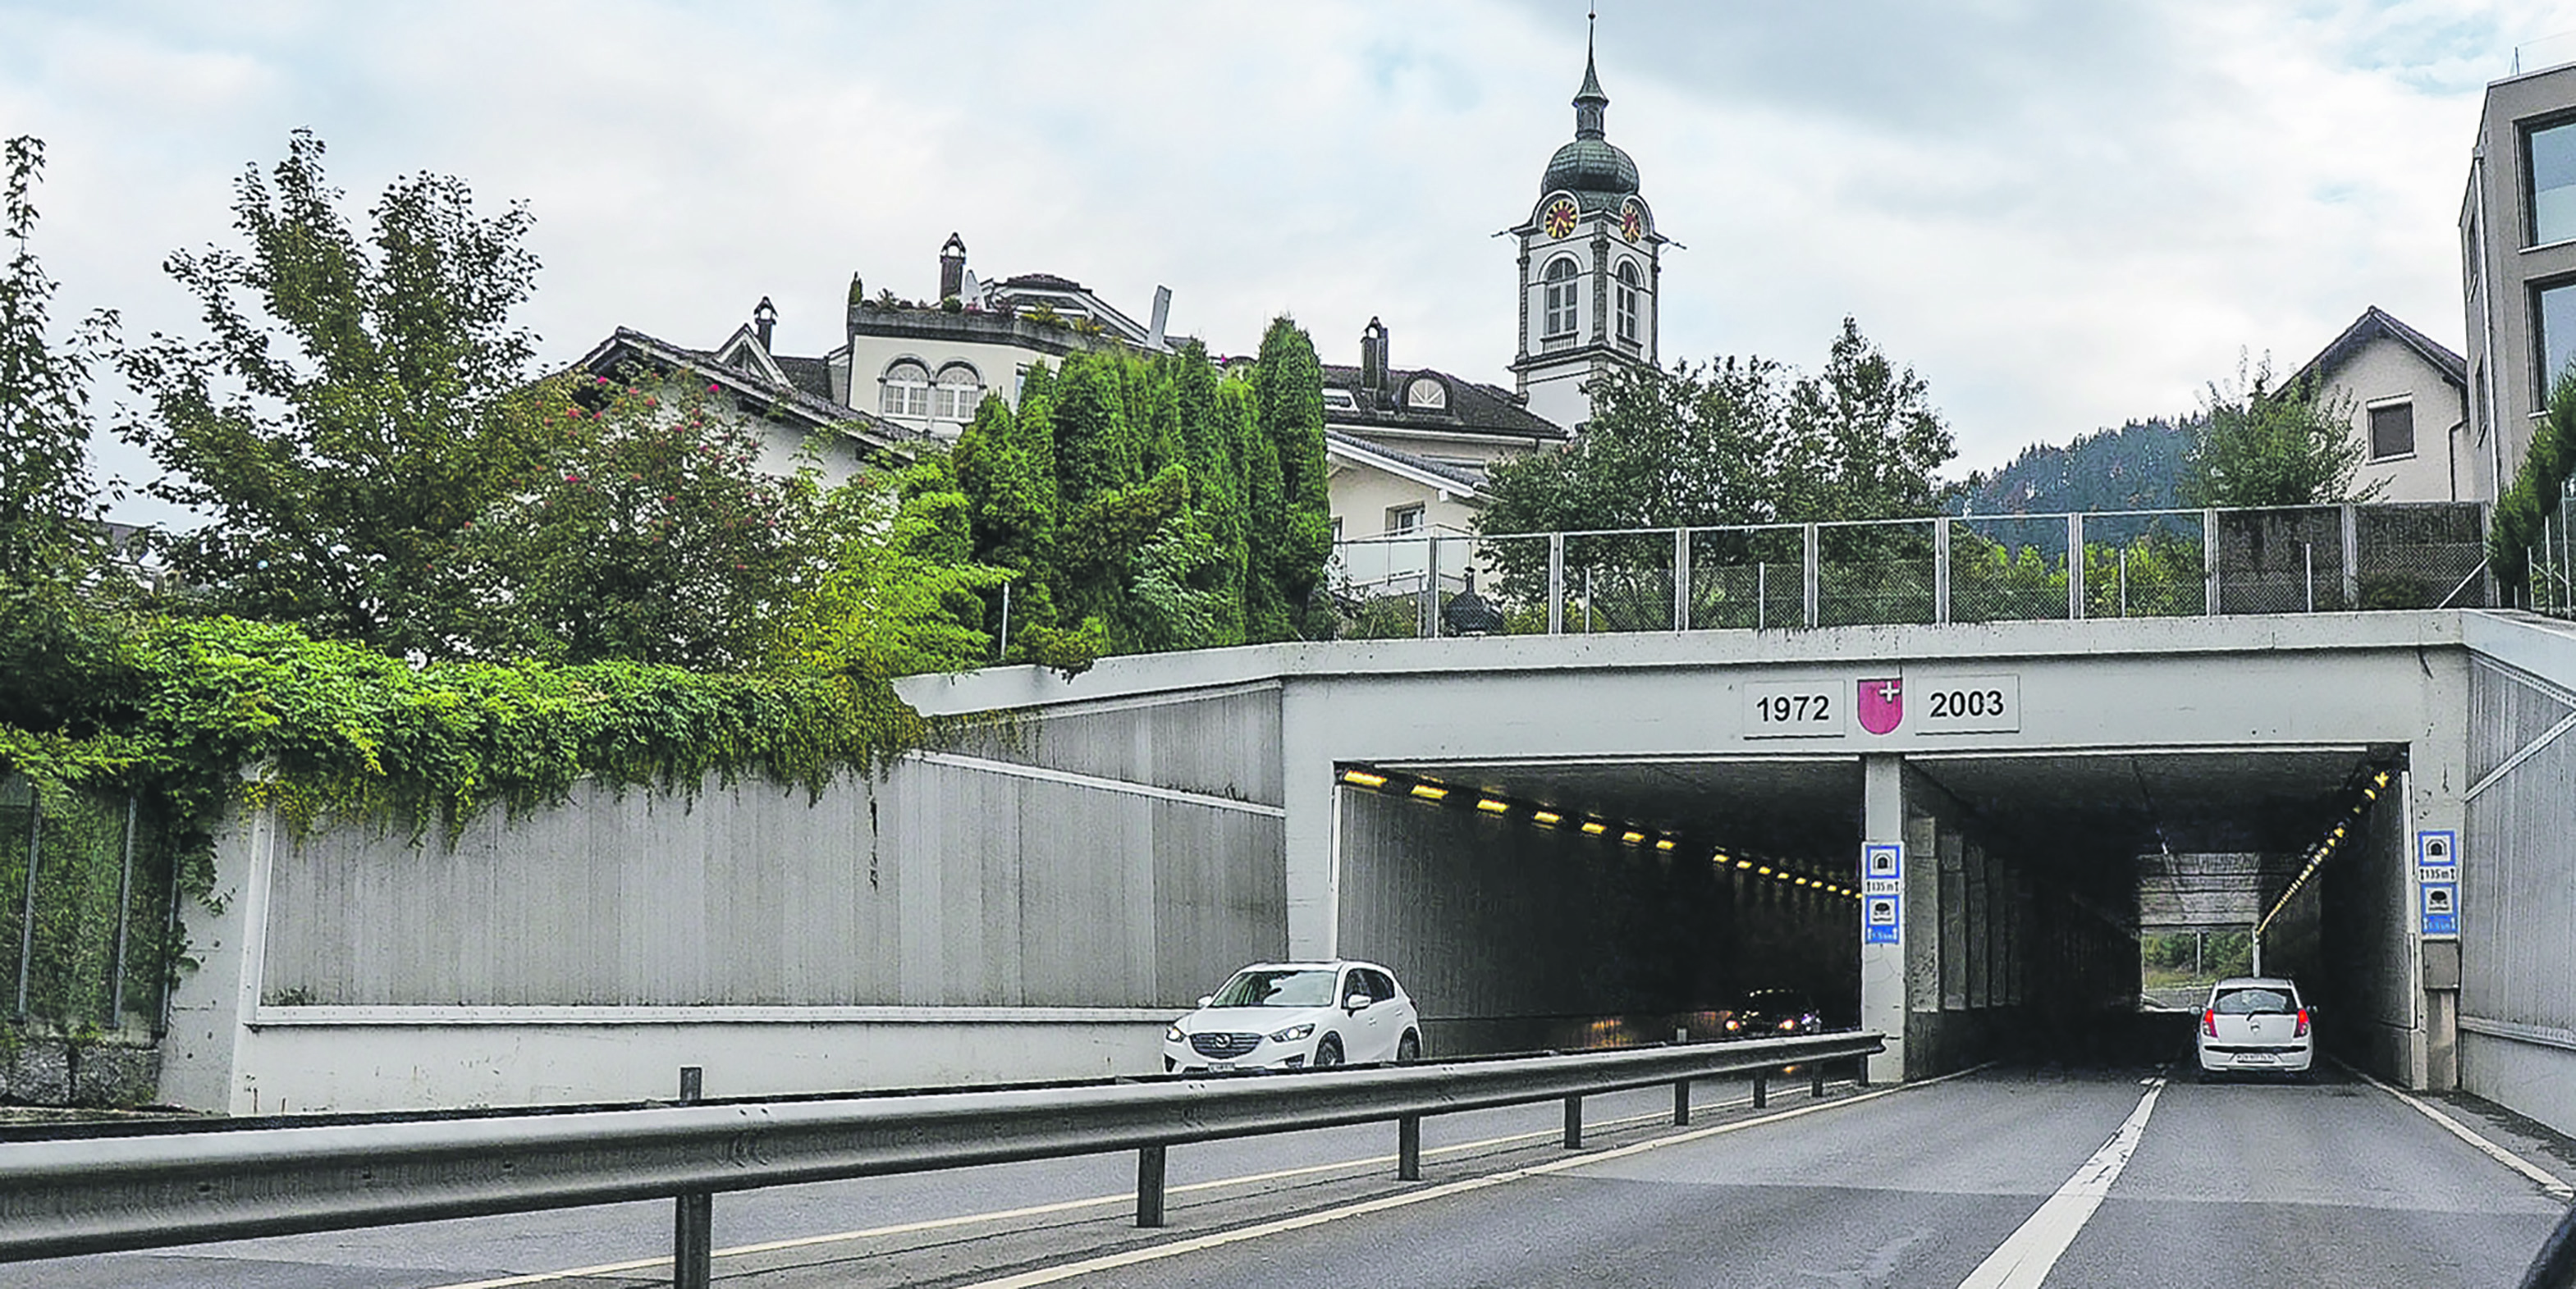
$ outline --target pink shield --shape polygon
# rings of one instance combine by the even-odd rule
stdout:
[[[1872,735],[1885,735],[1897,728],[1903,717],[1901,678],[1861,680],[1858,685],[1857,706],[1860,723]]]

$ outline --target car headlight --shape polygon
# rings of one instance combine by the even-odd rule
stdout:
[[[1178,1043],[1187,1041],[1187,1036],[1178,1025],[1174,1024],[1168,1027],[1165,1036],[1166,1041]]]
[[[1273,1042],[1291,1042],[1301,1040],[1311,1035],[1316,1027],[1311,1023],[1289,1027],[1273,1033],[1268,1036]]]

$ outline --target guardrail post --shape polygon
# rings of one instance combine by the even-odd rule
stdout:
[[[1759,1109],[1767,1107],[1769,1069],[1754,1071],[1753,1077],[1752,1104],[1753,1108]]]
[[[1418,1181],[1421,1177],[1421,1115],[1406,1115],[1398,1119],[1399,1180]]]
[[[1583,1120],[1581,1095],[1572,1095],[1564,1098],[1563,1143],[1565,1149],[1579,1149],[1582,1144]]]
[[[1934,620],[1936,624],[1949,624],[1952,620],[1951,580],[1952,576],[1952,536],[1950,519],[1945,516],[1934,519]]]
[[[1819,1061],[1811,1063],[1811,1099],[1820,1099],[1825,1095],[1826,1079],[1824,1062]]]
[[[1871,1086],[1868,1067],[1868,1056],[1855,1058],[1855,1083],[1856,1087],[1865,1089]]]
[[[1158,1228],[1165,1225],[1166,1172],[1166,1145],[1154,1144],[1139,1148],[1137,1183],[1136,1224],[1140,1228]]]
[[[711,1192],[698,1191],[679,1194],[675,1201],[673,1289],[708,1289],[711,1284]],[[703,1096],[703,1068],[698,1066],[681,1066],[678,1104],[697,1104]]]
[[[1562,634],[1565,592],[1565,534],[1559,531],[1548,534],[1547,597],[1547,634],[1552,635]]]
[[[1675,1126],[1687,1126],[1691,1121],[1691,1096],[1689,1079],[1675,1080],[1673,1087],[1673,1116],[1672,1121]]]

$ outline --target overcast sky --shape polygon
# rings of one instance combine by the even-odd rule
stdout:
[[[1390,326],[1395,360],[1507,385],[1514,343],[1513,247],[1492,234],[1527,217],[1546,159],[1570,135],[1586,25],[1581,0],[1418,0],[1406,3],[578,3],[0,4],[0,134],[35,133],[49,142],[36,251],[62,286],[58,323],[101,305],[122,310],[129,335],[192,325],[186,300],[158,267],[168,252],[228,238],[230,183],[248,163],[273,164],[298,126],[327,140],[331,175],[359,210],[393,175],[422,169],[464,176],[489,208],[526,201],[544,271],[525,315],[550,362],[568,361],[620,324],[693,346],[713,345],[766,294],[778,304],[782,352],[829,350],[849,276],[917,298],[935,291],[937,246],[955,230],[983,278],[1040,270],[1079,279],[1141,319],[1157,283],[1174,289],[1172,329],[1239,353],[1283,310],[1308,326],[1329,361],[1352,362],[1371,315]],[[2457,349],[2462,330],[2455,226],[2483,84],[2509,73],[2517,47],[2576,28],[2576,5],[2429,0],[2392,3],[1704,3],[1603,0],[1598,43],[1610,138],[1635,157],[1659,228],[1685,245],[1666,257],[1665,358],[1755,353],[1813,367],[1842,315],[1927,379],[1962,448],[1956,471],[2000,465],[2028,444],[2185,409],[2246,350],[2293,368],[2374,303]],[[102,470],[135,478],[149,463],[107,445]]]

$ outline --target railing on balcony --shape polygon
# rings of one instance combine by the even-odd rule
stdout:
[[[1329,578],[1344,637],[1360,638],[1748,629],[2485,607],[2496,602],[2483,558],[2487,511],[2478,503],[2390,503],[2281,508],[1958,516],[1885,521],[1486,535],[1439,530],[1339,542]],[[2534,552],[2534,598],[2551,575],[2558,603],[2570,603],[2567,550],[2572,503],[2553,521],[2556,546]]]
[[[2539,540],[2529,551],[2527,563],[2529,594],[2528,606],[2534,611],[2562,618],[2576,618],[2576,477],[2564,483],[2558,497],[2544,516]]]

